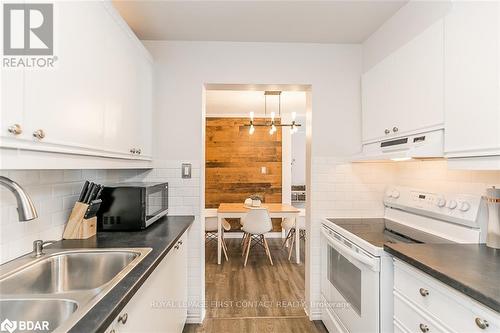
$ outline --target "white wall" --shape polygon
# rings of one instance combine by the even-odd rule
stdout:
[[[390,54],[422,32],[433,23],[443,17],[450,9],[452,5],[452,1],[446,0],[444,1],[411,1],[400,9],[363,43],[363,72],[367,71]]]
[[[305,117],[301,116],[302,117],[297,117],[297,122],[303,125],[299,128],[297,132],[292,135],[291,140],[291,156],[293,163],[291,170],[291,185],[302,185],[306,184],[306,140]]]
[[[238,84],[293,84],[312,85],[312,156],[340,159],[359,150],[360,140],[360,95],[361,45],[342,45],[249,43],[144,41],[155,61],[156,109],[155,123],[154,158],[203,161],[203,117],[203,84],[217,83]],[[311,283],[310,300],[319,301],[319,216],[312,216],[310,238],[312,246],[308,262],[311,268],[307,273]],[[192,265],[199,267],[199,276],[190,275],[190,301],[202,301],[204,284],[202,274],[204,267],[203,259],[204,251],[203,247],[198,250],[199,260],[193,257]],[[201,320],[201,311],[192,307],[189,311],[189,321]],[[200,201],[202,201],[203,177],[203,173],[200,178]],[[200,230],[198,244],[202,244],[202,234]],[[316,204],[312,196],[312,210]],[[312,314],[317,318],[318,312]]]

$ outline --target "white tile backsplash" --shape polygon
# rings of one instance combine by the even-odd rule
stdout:
[[[105,183],[120,181],[161,181],[169,182],[169,215],[194,215],[199,217],[200,198],[199,169],[199,162],[194,163],[197,167],[195,177],[189,180],[181,180],[181,161],[163,161],[160,168],[149,170],[13,170],[1,171],[1,175],[8,177],[17,182],[26,190],[33,200],[39,215],[38,219],[26,222],[19,222],[16,209],[16,202],[14,196],[4,188],[0,188],[0,264],[32,251],[32,241],[39,239],[52,239],[57,240],[61,239],[65,224],[73,206],[78,198],[84,180]]]

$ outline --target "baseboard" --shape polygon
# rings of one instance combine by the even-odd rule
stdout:
[[[188,313],[187,316],[186,320],[186,324],[200,324],[203,322],[204,316],[202,313],[198,312],[194,313]]]
[[[224,234],[224,238],[230,239],[237,238],[242,238],[243,234],[242,232],[225,232]],[[266,238],[282,238],[282,232],[271,232],[265,234]]]

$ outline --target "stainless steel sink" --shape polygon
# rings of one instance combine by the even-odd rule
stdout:
[[[0,309],[1,317],[16,321],[47,322],[49,326],[49,331],[66,331],[76,323],[138,264],[150,252],[152,248],[122,248],[118,249],[45,249],[45,254],[37,258],[30,254],[17,259],[0,266]]]
[[[33,325],[37,323],[39,330],[34,326],[31,332],[53,330],[58,327],[72,315],[77,310],[78,306],[76,302],[63,299],[2,299],[0,302],[0,311],[2,318],[6,318],[11,321],[15,321],[18,323],[21,321],[31,321]],[[18,327],[22,333],[22,327]]]
[[[140,253],[127,251],[108,251],[104,252],[81,252],[56,254],[45,258],[40,261],[14,273],[8,277],[0,281],[0,290],[3,293],[14,294],[32,294],[53,293],[70,291],[94,289],[100,287],[108,282],[113,278],[136,258],[140,255]]]

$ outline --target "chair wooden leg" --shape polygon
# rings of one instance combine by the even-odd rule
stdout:
[[[273,265],[273,263],[269,247],[266,239],[264,235],[261,235],[265,248],[267,254],[270,261],[271,265]]]
[[[222,248],[226,261],[229,261],[227,251],[227,246],[224,239],[222,239]]]
[[[246,254],[244,263],[244,267],[246,267],[247,262],[248,258],[251,245],[251,236],[249,233],[247,243]]]
[[[288,245],[288,242],[291,237],[292,233],[294,229],[292,227],[288,232],[286,237],[285,240],[284,240],[281,248],[282,248],[286,245]]]
[[[289,248],[288,259],[290,262],[293,247],[295,243],[295,237],[292,237],[291,242],[291,244]]]
[[[245,242],[247,234],[248,233],[244,232],[241,242],[241,246],[243,250],[245,247]]]
[[[247,244],[250,237],[251,240],[251,236],[247,233],[245,233],[243,238],[242,247],[242,258],[245,254],[246,252]]]

